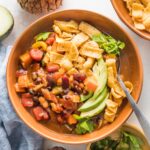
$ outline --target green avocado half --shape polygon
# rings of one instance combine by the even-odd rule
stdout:
[[[4,7],[0,5],[0,41],[6,37],[8,36],[8,35],[11,31],[14,25],[14,20],[12,15],[9,10]]]

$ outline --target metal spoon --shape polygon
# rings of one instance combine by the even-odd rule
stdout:
[[[147,119],[143,113],[139,108],[137,104],[136,104],[134,99],[129,92],[124,83],[120,77],[119,75],[120,73],[120,60],[119,58],[119,62],[118,66],[119,64],[118,68],[119,66],[118,70],[119,74],[118,72],[117,78],[119,82],[120,85],[125,93],[127,98],[130,103],[135,114],[144,132],[146,137],[147,137],[148,142],[150,145],[150,123]]]

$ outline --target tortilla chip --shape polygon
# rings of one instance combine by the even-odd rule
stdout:
[[[59,53],[67,52],[71,49],[72,45],[73,44],[69,41],[66,41],[60,38],[57,38],[56,42],[54,43],[52,47],[52,51],[61,52]]]
[[[126,2],[127,7],[131,13],[132,10],[132,5],[133,3],[137,3],[141,4],[140,0],[125,0]]]
[[[141,0],[141,1],[146,7],[150,2],[150,0]]]
[[[59,27],[61,31],[63,31],[73,33],[79,33],[78,27],[78,23],[77,22],[73,20],[67,21],[60,21],[56,20],[55,19],[54,24]]]
[[[116,113],[118,108],[118,104],[115,102],[109,99],[106,101],[106,104],[107,108],[110,112],[115,113]]]
[[[91,25],[87,23],[82,21],[79,25],[79,30],[80,30],[84,33],[91,37],[91,39],[93,35],[96,35],[101,33],[98,29]]]
[[[124,83],[126,87],[129,91],[131,93],[133,90],[133,84],[129,81],[125,81]]]
[[[69,43],[71,43],[71,47],[68,52],[67,55],[67,57],[70,59],[68,60],[74,61],[78,58],[79,54],[79,52],[75,44],[71,42]]]
[[[134,24],[135,28],[139,29],[140,30],[145,30],[145,27],[142,22],[140,22],[134,21]]]
[[[55,63],[60,64],[62,60],[64,57],[64,55],[51,51],[50,54],[50,62],[51,62]]]
[[[93,41],[88,41],[90,42],[87,42],[83,45],[79,51],[82,56],[85,56],[94,58],[99,59],[100,58],[102,53],[103,53],[103,50],[98,47],[97,48],[97,43]]]
[[[55,33],[56,32],[60,37],[62,33],[61,32],[60,28],[58,26],[54,25],[52,27]]]
[[[72,40],[71,40],[78,48],[80,46],[88,40],[89,38],[87,35],[82,32],[81,32],[77,34],[76,34]]]
[[[72,34],[67,32],[63,32],[61,36],[61,38],[62,38],[67,41],[69,41],[75,36]]]
[[[133,3],[132,6],[132,17],[136,20],[137,19],[141,19],[143,16],[144,6],[141,4],[137,3]]]

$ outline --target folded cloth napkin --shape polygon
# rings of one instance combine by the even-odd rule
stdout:
[[[14,111],[10,102],[9,99],[7,91],[6,82],[6,67],[9,54],[11,48],[10,45],[7,49],[3,47],[0,44],[0,150],[42,150],[42,145],[43,141],[42,137],[41,137],[35,133],[22,122],[18,117]]]

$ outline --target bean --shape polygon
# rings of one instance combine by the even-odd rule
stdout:
[[[69,88],[69,79],[65,74],[62,78],[62,85],[63,89],[65,89]]]
[[[75,80],[79,82],[83,82],[86,78],[86,75],[83,73],[77,73],[73,75],[74,79]]]

